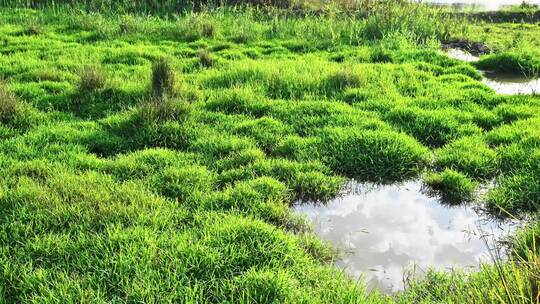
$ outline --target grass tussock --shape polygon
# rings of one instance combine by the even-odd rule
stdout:
[[[82,92],[92,92],[97,91],[102,89],[106,86],[107,80],[107,76],[103,70],[98,66],[88,66],[81,69],[79,73],[80,80],[79,83],[79,90]]]
[[[139,110],[139,114],[142,120],[149,124],[154,124],[163,123],[167,121],[181,121],[186,119],[189,115],[191,111],[191,107],[189,103],[181,100],[170,98],[163,99],[157,98],[144,103]]]
[[[453,204],[460,204],[466,202],[472,202],[475,198],[475,192],[478,187],[478,183],[472,180],[460,172],[450,169],[446,169],[439,173],[430,173],[425,179],[426,183],[434,193],[440,195],[444,201]]]
[[[486,145],[481,138],[475,137],[464,137],[436,151],[436,165],[441,168],[449,168],[454,169],[476,178],[490,178],[496,175],[499,166],[498,165],[497,153]]]
[[[176,75],[171,65],[169,60],[165,57],[161,57],[153,63],[152,68],[152,76],[151,87],[152,95],[156,97],[162,97],[166,95],[170,95],[174,93],[177,85]]]
[[[22,105],[19,99],[11,92],[7,89],[5,84],[0,82],[0,122],[7,124],[14,121],[16,117],[20,114]]]
[[[372,131],[366,131],[360,132],[349,129],[329,129],[324,132],[321,142],[321,147],[327,147],[323,153],[324,158],[331,168],[348,176],[355,177],[365,180],[381,181],[398,180],[413,176],[423,169],[428,162],[428,151],[411,137],[394,132]]]
[[[537,53],[526,50],[523,50],[519,52],[504,52],[483,57],[477,64],[480,69],[505,73],[511,74],[524,75],[530,77],[536,77],[540,76],[540,60]]]
[[[210,67],[213,65],[214,61],[214,60],[210,54],[206,49],[200,48],[198,54],[200,65],[204,67]]]

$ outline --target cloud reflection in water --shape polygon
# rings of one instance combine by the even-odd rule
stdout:
[[[403,271],[414,265],[424,270],[431,266],[440,269],[451,267],[476,267],[480,260],[488,261],[487,247],[481,236],[486,233],[498,237],[509,228],[484,220],[470,207],[446,207],[438,203],[437,199],[431,198],[421,192],[421,184],[417,182],[411,182],[398,186],[378,186],[372,189],[361,185],[357,190],[324,205],[308,203],[298,204],[295,208],[296,213],[305,214],[314,224],[316,233],[336,246],[348,252],[337,264],[356,277],[363,276],[368,280],[370,286],[377,286],[384,292],[394,292],[403,288]]]

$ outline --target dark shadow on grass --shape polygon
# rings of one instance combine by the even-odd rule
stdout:
[[[103,90],[92,92],[77,92],[68,97],[66,104],[60,106],[57,110],[60,110],[74,113],[77,117],[88,119],[88,118],[99,119],[133,106],[137,104],[145,97],[146,93],[144,90],[138,91],[126,91],[112,88],[108,88]]]

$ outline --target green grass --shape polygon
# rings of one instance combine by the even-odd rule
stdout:
[[[491,70],[498,72],[513,74],[522,74],[526,76],[535,77],[540,76],[540,61],[538,58],[537,54],[526,53],[524,50],[520,52],[505,52],[488,56],[481,59],[477,65],[480,69]]]
[[[475,192],[478,187],[478,183],[472,180],[460,172],[450,169],[446,169],[439,173],[432,173],[425,178],[426,183],[435,194],[439,194],[442,198],[444,202],[452,204],[459,204],[465,202],[470,202],[475,200]]]
[[[531,300],[524,278],[532,273],[528,267],[501,262],[514,279],[510,296],[501,288],[492,266],[470,276],[458,275],[450,285],[451,274],[434,274],[398,296],[388,297],[365,291],[364,282],[352,280],[331,265],[335,255],[330,247],[311,234],[289,208],[298,199],[326,201],[336,196],[347,178],[389,183],[426,175],[427,183],[459,201],[469,200],[477,185],[495,179],[495,186],[487,195],[488,206],[525,215],[538,211],[538,166],[540,99],[536,96],[498,96],[482,83],[474,67],[449,58],[438,50],[440,41],[455,35],[469,35],[456,20],[441,18],[436,11],[416,6],[376,6],[369,17],[328,12],[296,15],[277,10],[219,8],[158,17],[140,14],[151,6],[137,10],[122,1],[116,10],[106,13],[112,5],[82,11],[60,7],[37,10],[4,8],[0,13],[0,117],[0,303],[34,302],[53,303],[93,302],[280,303],[342,303],[499,301],[522,293]],[[504,31],[489,39],[506,39]],[[535,28],[519,29],[532,36]]]
[[[481,137],[464,137],[455,141],[440,149],[436,150],[436,166],[440,168],[449,168],[457,170],[475,178],[490,178],[496,175],[499,167],[498,163],[497,154],[494,150],[490,149],[483,141]]]
[[[520,23],[504,23],[495,25],[488,23],[480,23],[471,26],[467,37],[475,41],[484,41],[494,52],[488,55],[482,56],[477,65],[480,69],[506,73],[520,74],[532,77],[538,77],[540,72],[539,50],[540,44],[539,28],[536,24]]]
[[[79,74],[80,78],[79,87],[78,89],[83,93],[88,93],[93,91],[97,91],[104,88],[106,84],[107,78],[103,71],[101,71],[99,67],[84,67]]]

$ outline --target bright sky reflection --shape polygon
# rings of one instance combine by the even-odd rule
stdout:
[[[403,272],[414,264],[423,269],[431,266],[441,269],[452,267],[476,267],[480,260],[488,260],[487,246],[480,235],[487,233],[494,236],[500,236],[508,227],[482,220],[472,208],[462,207],[451,208],[440,205],[436,200],[421,193],[421,184],[416,182],[410,182],[400,186],[379,186],[372,189],[360,184],[358,191],[334,200],[323,206],[309,203],[297,205],[295,211],[308,217],[314,224],[316,233],[339,248],[349,253],[337,264],[354,276],[364,276],[372,287],[377,286],[384,292],[394,292],[403,288]]]

